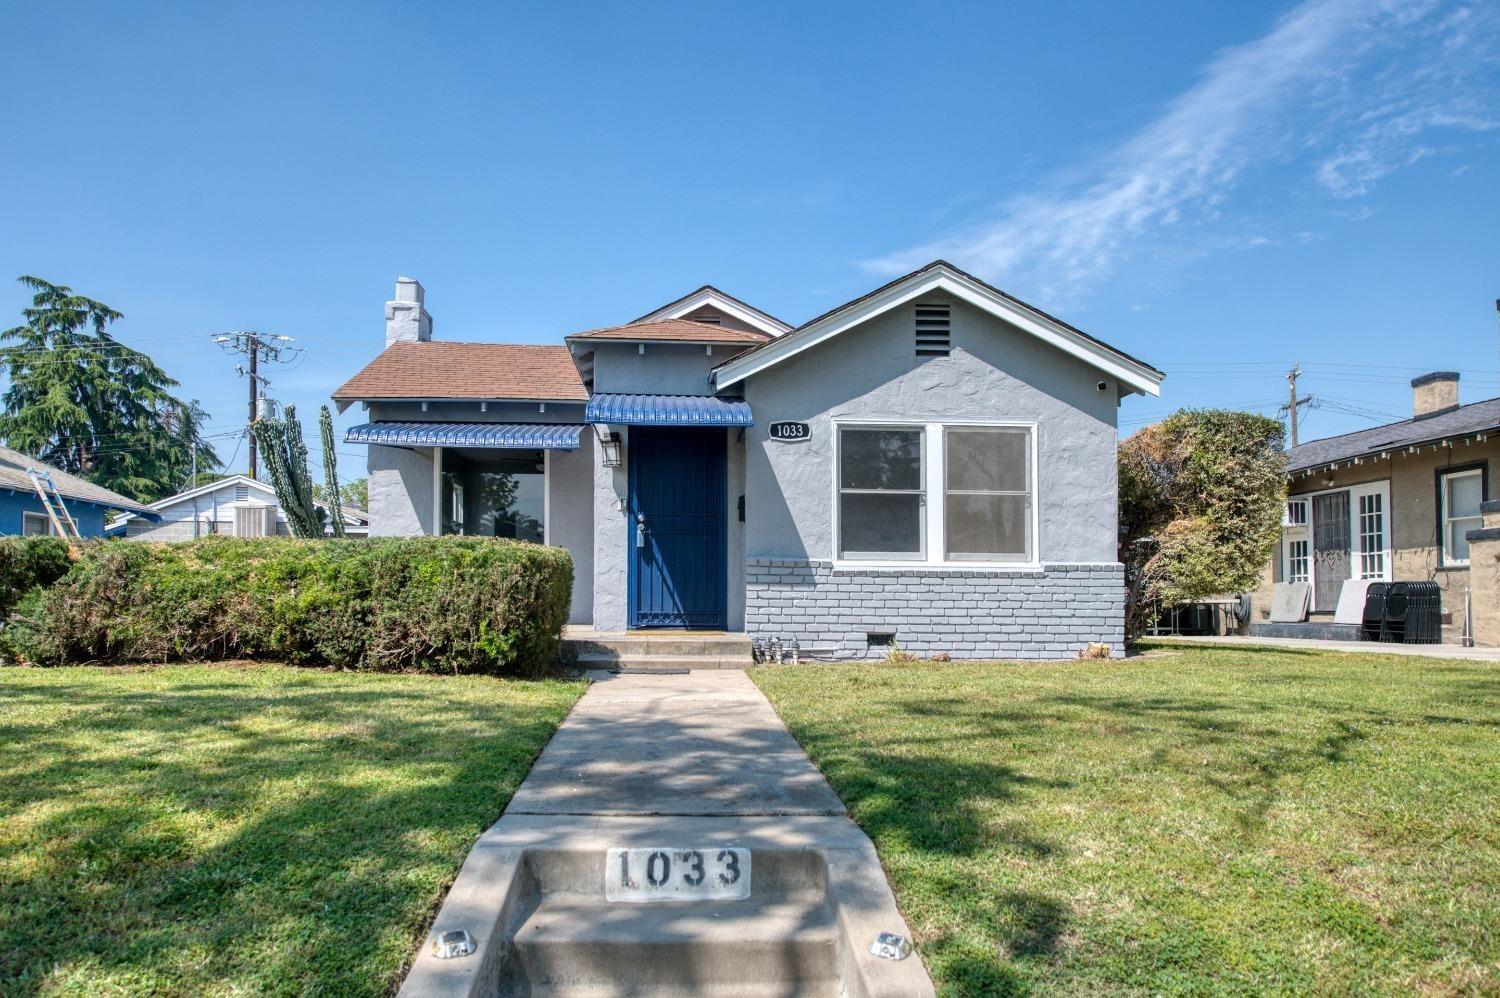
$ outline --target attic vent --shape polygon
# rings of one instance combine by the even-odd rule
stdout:
[[[249,496],[249,489],[247,485],[243,484],[238,484],[235,490],[235,502],[242,502],[248,500]]]
[[[722,325],[722,317],[714,313],[708,312],[702,312],[690,317],[690,321],[702,324],[717,326]]]
[[[916,304],[915,309],[915,353],[917,357],[936,356],[947,356],[950,352],[950,306],[946,304]]]

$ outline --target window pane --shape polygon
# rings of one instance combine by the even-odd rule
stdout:
[[[840,498],[840,555],[868,554],[921,555],[921,523],[922,509],[921,496],[916,494],[843,493]]]
[[[1449,545],[1446,554],[1449,561],[1470,561],[1470,547],[1466,536],[1469,531],[1479,529],[1482,525],[1482,517],[1472,517],[1451,521],[1449,525]]]
[[[840,488],[922,490],[921,451],[922,430],[862,429],[840,429]]]
[[[948,556],[952,558],[1012,557],[1024,559],[1028,556],[1030,529],[1026,496],[997,495],[949,494],[946,503],[946,527]]]
[[[1449,518],[1480,515],[1480,508],[1482,497],[1481,476],[1476,473],[1472,474],[1450,476],[1447,480],[1449,492],[1449,505],[1444,515]]]
[[[1028,435],[1026,431],[983,431],[950,429],[946,434],[947,448],[947,489],[962,491],[1002,491],[1025,492],[1028,487]]]

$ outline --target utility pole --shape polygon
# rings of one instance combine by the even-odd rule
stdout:
[[[1301,374],[1300,365],[1295,363],[1286,375],[1289,388],[1289,394],[1288,403],[1279,410],[1286,413],[1291,447],[1295,448],[1299,442],[1299,429],[1298,424],[1299,408],[1314,402],[1311,396],[1298,397],[1296,385]]]
[[[261,362],[286,364],[304,352],[304,348],[294,346],[293,338],[279,334],[265,333],[249,330],[216,335],[213,340],[228,353],[241,355],[247,358],[248,366],[236,365],[236,373],[248,378],[248,415],[247,426],[260,418],[261,403],[265,398],[269,381],[259,373]],[[248,476],[253,479],[257,477],[257,445],[254,435],[250,433],[248,452]]]

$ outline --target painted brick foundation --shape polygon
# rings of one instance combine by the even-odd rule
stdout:
[[[1051,564],[1041,571],[877,569],[835,572],[830,562],[750,559],[746,565],[746,630],[751,637],[797,639],[805,656],[848,658],[883,657],[885,648],[867,646],[867,633],[894,632],[900,648],[922,656],[946,651],[956,659],[1074,659],[1088,642],[1107,642],[1116,656],[1123,654],[1123,568],[1118,565]]]

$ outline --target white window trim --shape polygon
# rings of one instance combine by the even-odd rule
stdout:
[[[22,511],[22,536],[57,536],[56,530],[49,516],[45,513],[39,513],[28,511]],[[28,520],[40,520],[46,527],[41,535],[27,535],[26,526]]]
[[[1290,568],[1290,541],[1304,539],[1308,542],[1308,573],[1307,584],[1316,591],[1316,553],[1313,543],[1315,525],[1313,497],[1342,492],[1349,492],[1350,504],[1349,516],[1351,581],[1392,581],[1392,514],[1389,479],[1379,481],[1326,489],[1315,492],[1297,494],[1289,498],[1288,502],[1303,500],[1307,502],[1307,525],[1287,526],[1283,528],[1280,545],[1281,559],[1281,581],[1287,581]],[[1382,498],[1382,575],[1366,580],[1361,578],[1361,547],[1359,507],[1359,496],[1378,493]]]
[[[1452,472],[1439,472],[1440,534],[1438,540],[1438,548],[1440,555],[1440,563],[1443,568],[1467,568],[1471,566],[1471,558],[1454,558],[1449,551],[1449,545],[1452,520],[1457,519],[1476,519],[1473,515],[1458,517],[1451,517],[1449,495],[1449,483],[1455,480],[1470,477],[1477,479],[1480,485],[1481,503],[1484,495],[1484,469],[1476,467]]]
[[[932,571],[1041,571],[1040,510],[1041,472],[1038,458],[1039,438],[1038,422],[1031,420],[978,420],[950,419],[939,421],[843,417],[831,419],[833,437],[831,481],[830,553],[834,571],[855,572],[876,569],[899,569],[917,572]],[[1028,432],[1030,471],[1030,559],[1024,560],[946,559],[945,509],[946,505],[946,465],[945,428],[1022,429]],[[839,486],[840,432],[844,429],[923,429],[924,504],[922,557],[915,558],[848,559],[840,555],[840,490]]]

